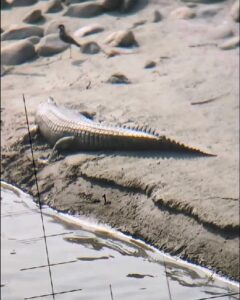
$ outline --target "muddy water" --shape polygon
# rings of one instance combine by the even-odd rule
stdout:
[[[210,273],[210,271],[200,268],[165,255],[159,251],[139,241],[90,220],[79,217],[73,217],[58,213],[44,206],[43,211],[44,228],[46,232],[48,249],[55,299],[96,299],[100,300],[113,299],[140,299],[160,300],[169,299],[186,300],[204,299],[210,297],[217,297],[213,299],[239,299],[238,290],[238,285],[234,283]],[[50,283],[46,252],[43,236],[43,230],[39,209],[29,196],[16,189],[10,191],[8,186],[4,184],[2,189],[1,208],[2,225],[1,278],[1,293],[2,299],[14,300],[19,299],[52,299]],[[222,296],[227,293],[232,296]]]

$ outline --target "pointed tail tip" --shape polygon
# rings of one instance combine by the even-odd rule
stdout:
[[[175,140],[168,138],[167,138],[164,136],[160,136],[159,139],[158,139],[161,145],[161,147],[164,147],[165,149],[165,150],[181,152],[187,154],[198,156],[207,157],[215,157],[218,155],[210,153],[209,153],[206,151],[201,150],[198,148],[192,147],[188,145],[181,143],[175,141]]]
[[[190,154],[193,155],[205,157],[215,157],[218,155],[214,154],[213,154],[203,150],[201,150],[198,148],[193,147],[185,145],[186,144],[178,144],[178,146],[180,146],[179,150],[181,151],[182,148],[182,151]]]
[[[212,153],[207,153],[208,156],[213,157],[217,157],[219,155]]]
[[[217,154],[215,154],[203,151],[195,148],[191,148],[190,150],[191,152],[196,154],[197,155],[208,157],[217,157]]]
[[[210,157],[217,157],[217,154],[215,154],[203,152],[203,156]]]

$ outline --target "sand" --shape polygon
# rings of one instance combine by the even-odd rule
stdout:
[[[213,4],[193,4],[195,16],[188,19],[178,19],[171,13],[180,6],[186,6],[186,2],[164,1],[142,1],[146,4],[128,13],[107,13],[91,18],[74,18],[63,16],[63,11],[46,15],[46,22],[38,26],[46,29],[50,22],[64,23],[70,33],[85,25],[97,23],[104,27],[104,31],[78,39],[78,41],[96,41],[105,51],[94,55],[82,54],[77,47],[72,46],[72,58],[69,58],[69,48],[61,53],[47,57],[40,57],[30,62],[16,66],[3,66],[5,73],[1,78],[2,120],[2,179],[36,196],[36,188],[29,145],[17,144],[18,139],[27,133],[22,94],[25,94],[30,125],[34,125],[34,117],[37,106],[51,96],[59,103],[79,111],[86,111],[93,115],[95,120],[116,125],[148,124],[152,128],[156,128],[164,135],[205,151],[216,154],[216,157],[194,157],[171,153],[130,153],[126,152],[96,153],[79,152],[75,154],[61,153],[56,160],[45,166],[38,162],[38,158],[46,158],[52,149],[41,140],[35,139],[33,145],[42,202],[61,211],[89,216],[145,241],[169,253],[209,268],[239,281],[239,124],[239,47],[225,50],[220,46],[232,36],[237,36],[239,23],[233,21],[229,12],[234,1],[225,1]],[[131,29],[139,46],[127,50],[132,54],[124,54],[108,57],[105,52],[115,49],[103,42],[113,31]],[[36,5],[2,10],[2,29],[7,30],[13,22],[19,25],[25,14],[46,4],[40,0]],[[112,84],[107,81],[114,72],[124,74],[131,84]],[[159,22],[153,22],[154,10],[160,10],[163,19]],[[151,69],[143,67],[151,60],[157,65]],[[104,205],[103,198],[104,193],[109,204]],[[3,41],[3,46],[14,42]]]

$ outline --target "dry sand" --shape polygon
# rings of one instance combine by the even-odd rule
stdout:
[[[186,6],[185,2],[152,0],[140,9],[127,14],[118,13],[102,14],[93,18],[79,18],[63,17],[62,12],[46,15],[46,23],[39,25],[45,29],[52,20],[58,23],[64,22],[69,32],[73,32],[82,26],[96,22],[104,26],[104,31],[81,39],[81,41],[95,41],[106,50],[111,48],[102,42],[114,31],[131,28],[139,45],[134,54],[119,55],[109,58],[102,52],[95,55],[82,54],[77,47],[72,47],[72,59],[69,58],[69,50],[46,58],[40,57],[31,62],[16,66],[3,66],[7,73],[1,78],[2,120],[2,179],[36,195],[29,145],[12,146],[27,130],[22,97],[25,93],[30,122],[34,125],[34,114],[37,106],[51,96],[59,103],[77,110],[91,112],[96,120],[114,124],[147,124],[174,139],[217,155],[213,157],[199,158],[173,154],[149,153],[80,153],[68,155],[60,155],[58,159],[46,166],[37,163],[40,189],[42,201],[59,210],[93,216],[98,220],[144,240],[160,249],[214,270],[239,281],[239,125],[239,47],[223,51],[220,46],[229,39],[228,34],[238,35],[238,23],[234,22],[229,13],[234,1],[225,1],[213,4],[194,4],[192,8],[196,14],[194,18],[183,20],[170,15],[178,6]],[[24,16],[34,8],[45,6],[45,1],[39,1],[36,5],[2,10],[2,28],[6,31],[12,23],[20,25]],[[40,141],[34,140],[35,159],[47,157],[52,149]],[[107,83],[108,77],[117,72],[124,74],[132,83],[119,85]],[[162,20],[154,24],[153,19],[155,9],[162,13]],[[143,68],[148,61],[156,61],[156,67],[147,69]],[[103,205],[103,193],[111,204]],[[4,41],[3,46],[14,42]]]

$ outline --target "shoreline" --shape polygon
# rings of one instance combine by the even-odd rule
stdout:
[[[84,230],[95,233],[107,234],[109,236],[114,236],[122,241],[126,240],[127,241],[135,242],[142,247],[153,250],[155,252],[159,253],[168,259],[173,261],[180,265],[187,266],[192,269],[196,269],[203,272],[205,275],[214,279],[220,280],[225,282],[233,287],[239,287],[239,282],[232,280],[225,276],[221,276],[216,273],[214,273],[210,270],[206,268],[200,266],[187,261],[181,260],[179,257],[170,255],[161,251],[153,246],[147,244],[143,241],[139,239],[133,239],[133,237],[120,232],[113,228],[105,224],[101,223],[94,219],[89,219],[84,216],[76,215],[71,215],[64,213],[59,212],[53,208],[53,210],[59,217],[62,221],[71,224],[75,224]],[[1,188],[8,190],[14,193],[19,197],[24,196],[22,195],[29,197],[29,194],[27,194],[20,189],[14,186],[3,181],[0,180]],[[29,202],[28,199],[24,199],[25,202],[27,200],[26,204],[31,206],[35,204],[34,200],[30,195]]]
[[[239,281],[239,143],[239,100],[239,46],[226,46],[238,33],[238,22],[233,20],[230,13],[234,0],[209,5],[200,3],[179,12],[179,3],[174,1],[164,5],[150,1],[147,5],[130,13],[106,13],[90,18],[77,18],[63,15],[66,9],[52,14],[44,13],[45,21],[37,26],[40,33],[39,41],[31,46],[36,50],[50,32],[55,34],[55,26],[62,21],[72,34],[80,27],[98,22],[103,31],[79,38],[84,42],[96,42],[113,56],[101,52],[94,54],[81,53],[78,48],[72,48],[72,58],[69,58],[69,49],[48,57],[39,56],[22,64],[10,66],[3,64],[1,95],[2,158],[1,178],[34,196],[36,192],[29,145],[17,143],[27,132],[22,96],[25,95],[30,125],[34,125],[34,117],[37,106],[51,96],[60,104],[80,112],[88,112],[96,121],[114,125],[148,125],[159,130],[163,135],[191,146],[217,154],[216,157],[199,158],[171,153],[82,152],[76,154],[62,153],[51,163],[43,166],[38,159],[47,158],[52,149],[41,139],[33,139],[33,147],[41,196],[44,203],[60,211],[92,217],[121,231],[144,240],[148,243],[168,253],[207,267]],[[46,4],[39,1],[35,5],[2,10],[3,35],[7,36],[12,19],[20,27],[24,25],[22,18],[29,12]],[[114,31],[131,30],[138,44],[137,52],[131,52],[132,48],[115,47],[103,42],[112,36]],[[128,83],[116,84],[110,80],[119,73],[127,77]],[[157,9],[163,17],[157,22],[152,20]],[[9,47],[16,44],[16,40],[4,40],[3,44]],[[103,205],[103,194],[111,204]],[[50,47],[60,46],[57,39]],[[28,46],[30,42],[25,39],[20,40]],[[194,12],[191,18],[187,18],[188,12]]]

